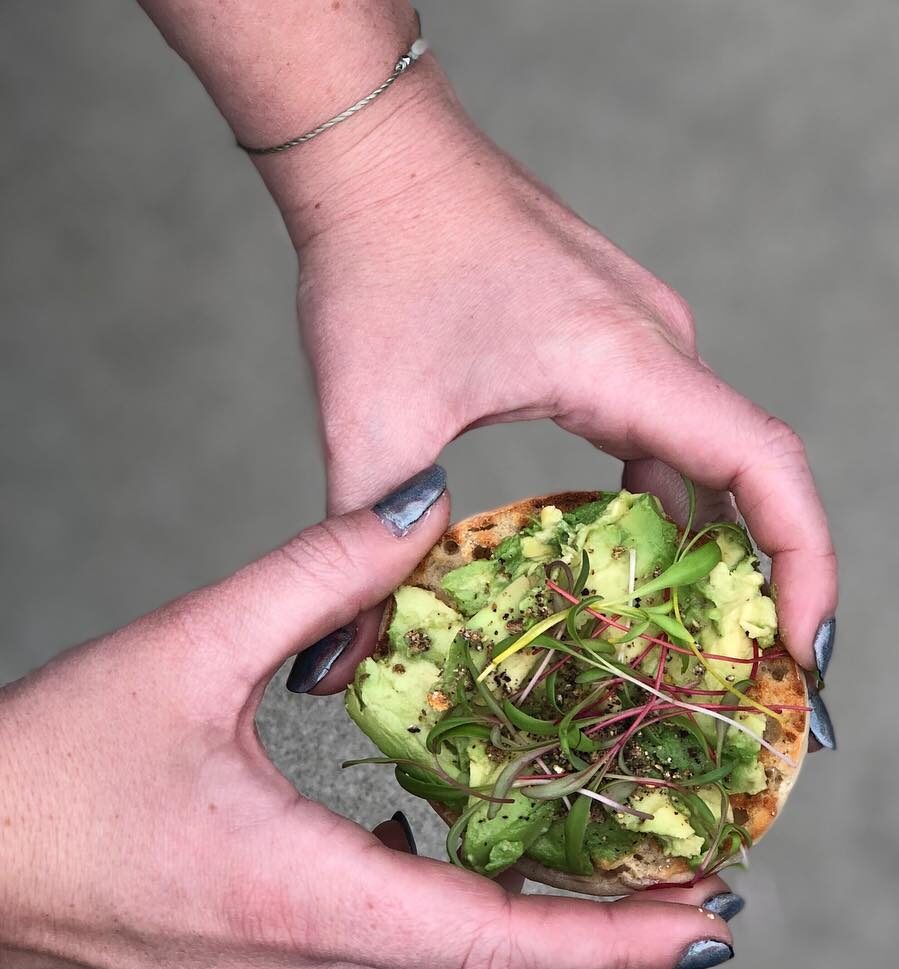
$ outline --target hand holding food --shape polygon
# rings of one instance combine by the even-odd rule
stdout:
[[[729,955],[727,925],[697,906],[727,890],[719,878],[649,903],[601,906],[582,901],[514,896],[486,878],[406,853],[396,825],[378,828],[385,842],[298,793],[268,760],[254,728],[254,714],[265,685],[282,660],[379,601],[400,583],[445,528],[448,510],[443,473],[435,467],[375,506],[310,528],[277,550],[213,586],[197,591],[102,639],[77,648],[0,693],[0,962],[16,969],[82,966],[122,969],[232,969],[347,965],[399,969],[516,968],[599,969],[629,965],[664,969],[697,952]]]

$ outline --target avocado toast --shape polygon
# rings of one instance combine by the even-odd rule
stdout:
[[[651,494],[576,492],[530,499],[467,519],[451,528],[395,594],[384,616],[376,653],[360,665],[345,698],[348,713],[386,755],[366,762],[392,763],[404,789],[425,798],[450,825],[448,852],[453,862],[490,876],[514,865],[525,876],[552,886],[599,895],[617,895],[661,884],[686,884],[739,859],[773,822],[795,780],[806,745],[808,723],[804,675],[776,642],[776,614],[745,531],[730,522],[680,531]]]

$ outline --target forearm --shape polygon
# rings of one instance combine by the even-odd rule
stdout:
[[[257,146],[275,144],[305,132],[334,115],[381,83],[416,36],[416,12],[405,0],[155,0],[139,0],[171,46],[191,66],[242,143]],[[426,56],[387,92],[349,120],[300,147],[276,156],[253,157],[295,237],[315,231],[317,220],[326,219],[325,205],[350,210],[373,194],[393,195],[398,168],[405,168],[410,155],[446,156],[447,143],[465,139],[467,125],[433,56]]]

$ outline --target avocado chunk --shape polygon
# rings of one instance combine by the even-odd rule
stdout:
[[[508,579],[500,574],[499,563],[491,559],[480,559],[466,564],[447,573],[441,581],[441,585],[453,600],[465,617],[470,617],[486,606],[508,583]]]
[[[497,547],[493,557],[499,564],[504,573],[514,579],[522,575],[534,574],[542,565],[560,554],[559,533],[563,524],[563,515],[561,510],[552,505],[542,507],[537,518],[524,527],[517,533],[502,540]]]
[[[433,662],[441,663],[446,660],[450,647],[462,624],[462,616],[441,601],[431,591],[413,586],[401,586],[394,595],[394,612],[388,630],[388,638],[393,648],[405,657],[424,654]]]
[[[636,495],[623,491],[607,502],[598,518],[579,522],[572,529],[564,520],[561,527],[568,532],[561,542],[563,556],[575,570],[580,564],[585,551],[589,559],[589,572],[583,588],[576,591],[580,594],[592,595],[598,594],[609,600],[626,601],[630,588],[631,559],[634,567],[634,587],[641,585],[672,563],[677,548],[678,534],[676,526],[666,519],[656,499],[650,495]],[[637,641],[620,648],[619,659],[628,661],[644,649],[645,644]],[[611,629],[602,636],[610,642],[622,637],[621,632]],[[648,596],[641,604],[649,605],[661,600],[660,596]]]
[[[442,669],[427,659],[419,658],[386,665],[368,657],[358,668],[355,680],[347,689],[345,703],[348,714],[388,757],[411,759],[424,765],[431,765],[434,757],[425,749],[425,740],[429,731],[443,714],[429,703],[429,697],[439,685]],[[452,758],[447,758],[447,768],[453,768]]]
[[[695,859],[701,853],[704,843],[703,837],[697,834],[691,824],[689,816],[682,808],[675,804],[665,789],[649,789],[640,791],[631,796],[629,803],[632,807],[653,816],[646,820],[624,813],[615,814],[615,818],[621,826],[628,830],[654,835],[660,842],[665,855]],[[721,816],[721,801],[716,788],[699,788],[696,792],[706,804],[717,820]]]
[[[656,499],[649,495],[633,495],[625,491],[610,502],[596,521],[579,524],[574,530],[568,544],[575,553],[573,564],[579,564],[581,550],[587,551],[590,561],[590,570],[585,586],[589,594],[600,594],[609,599],[619,599],[627,595],[629,588],[631,551],[635,552],[635,586],[649,580],[655,571],[664,569],[673,560],[678,540],[677,527],[663,516]]]
[[[498,814],[492,819],[488,817],[488,804],[484,801],[473,816],[465,831],[462,847],[462,856],[468,866],[482,874],[494,875],[512,866],[551,825],[555,810],[551,802],[537,803],[515,791],[510,796],[513,803],[500,805]]]
[[[725,782],[726,790],[732,794],[743,794],[754,795],[766,790],[768,784],[763,765],[757,759],[752,762],[738,763]]]
[[[756,559],[745,547],[737,536],[723,530],[715,536],[724,557],[708,575],[693,586],[686,618],[692,629],[699,627],[698,640],[703,650],[720,655],[747,659],[753,657],[753,639],[762,649],[773,645],[777,630],[777,619],[774,602],[760,591],[765,578],[755,569]],[[736,682],[744,678],[747,671],[745,664],[734,664],[721,660],[711,660],[708,666],[728,682]],[[713,677],[705,676],[702,686],[717,690],[721,683]]]
[[[522,575],[503,588],[495,600],[484,607],[466,622],[467,628],[480,634],[482,640],[497,643],[505,639],[515,631],[521,632],[524,627],[523,616],[520,607],[522,600],[530,592],[531,584],[527,575]]]
[[[442,690],[443,673],[450,647],[462,623],[462,617],[428,591],[417,587],[401,586],[394,595],[394,611],[387,633],[391,646],[389,661],[369,657],[358,667],[354,681],[347,689],[345,704],[350,716],[387,756],[411,759],[426,765],[433,764],[433,757],[425,748],[426,735],[448,709],[449,699]],[[441,764],[455,776],[458,771],[451,755],[445,751],[441,756]]]
[[[731,793],[757,794],[767,788],[767,781],[764,769],[758,758],[761,746],[756,740],[733,727],[729,727],[726,732],[722,756],[725,760],[737,761],[734,769],[725,781],[725,788]],[[751,714],[739,712],[733,717],[759,736],[763,735],[766,727],[766,717],[762,714]]]
[[[518,791],[510,792],[511,804],[500,804],[495,818],[488,818],[489,803],[482,801],[466,829],[461,848],[462,856],[469,867],[486,875],[494,875],[509,867],[523,855],[529,846],[549,828],[556,809],[551,802],[538,803],[527,798]],[[495,761],[490,758],[483,743],[472,743],[468,748],[470,779],[471,786],[489,786],[505,765],[502,760]]]

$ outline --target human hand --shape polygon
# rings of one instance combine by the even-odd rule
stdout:
[[[587,969],[672,966],[694,940],[731,940],[726,924],[695,906],[726,888],[718,878],[686,891],[606,906],[580,901],[511,895],[486,878],[401,852],[396,824],[379,827],[382,840],[303,796],[272,766],[255,732],[254,715],[266,683],[285,657],[370,608],[400,582],[443,530],[449,510],[441,471],[433,469],[412,488],[376,507],[319,524],[231,577],[176,601],[110,635],[75,649],[0,693],[0,964],[16,969],[71,967],[218,969],[330,966],[427,967]]]
[[[732,512],[731,491],[759,546],[772,557],[783,641],[803,667],[814,669],[816,629],[836,610],[837,566],[825,516],[800,439],[791,429],[733,390],[706,366],[697,353],[693,320],[684,299],[583,221],[473,127],[439,77],[431,78],[353,148],[347,150],[335,172],[319,171],[293,192],[284,186],[292,160],[266,162],[300,257],[299,315],[319,390],[332,510],[351,508],[435,459],[446,444],[468,429],[489,423],[547,418],[628,463],[624,483],[633,490],[654,489],[671,508],[683,502],[683,485],[667,466],[695,479],[716,514]],[[819,665],[825,666],[831,644],[826,629],[817,638]]]

